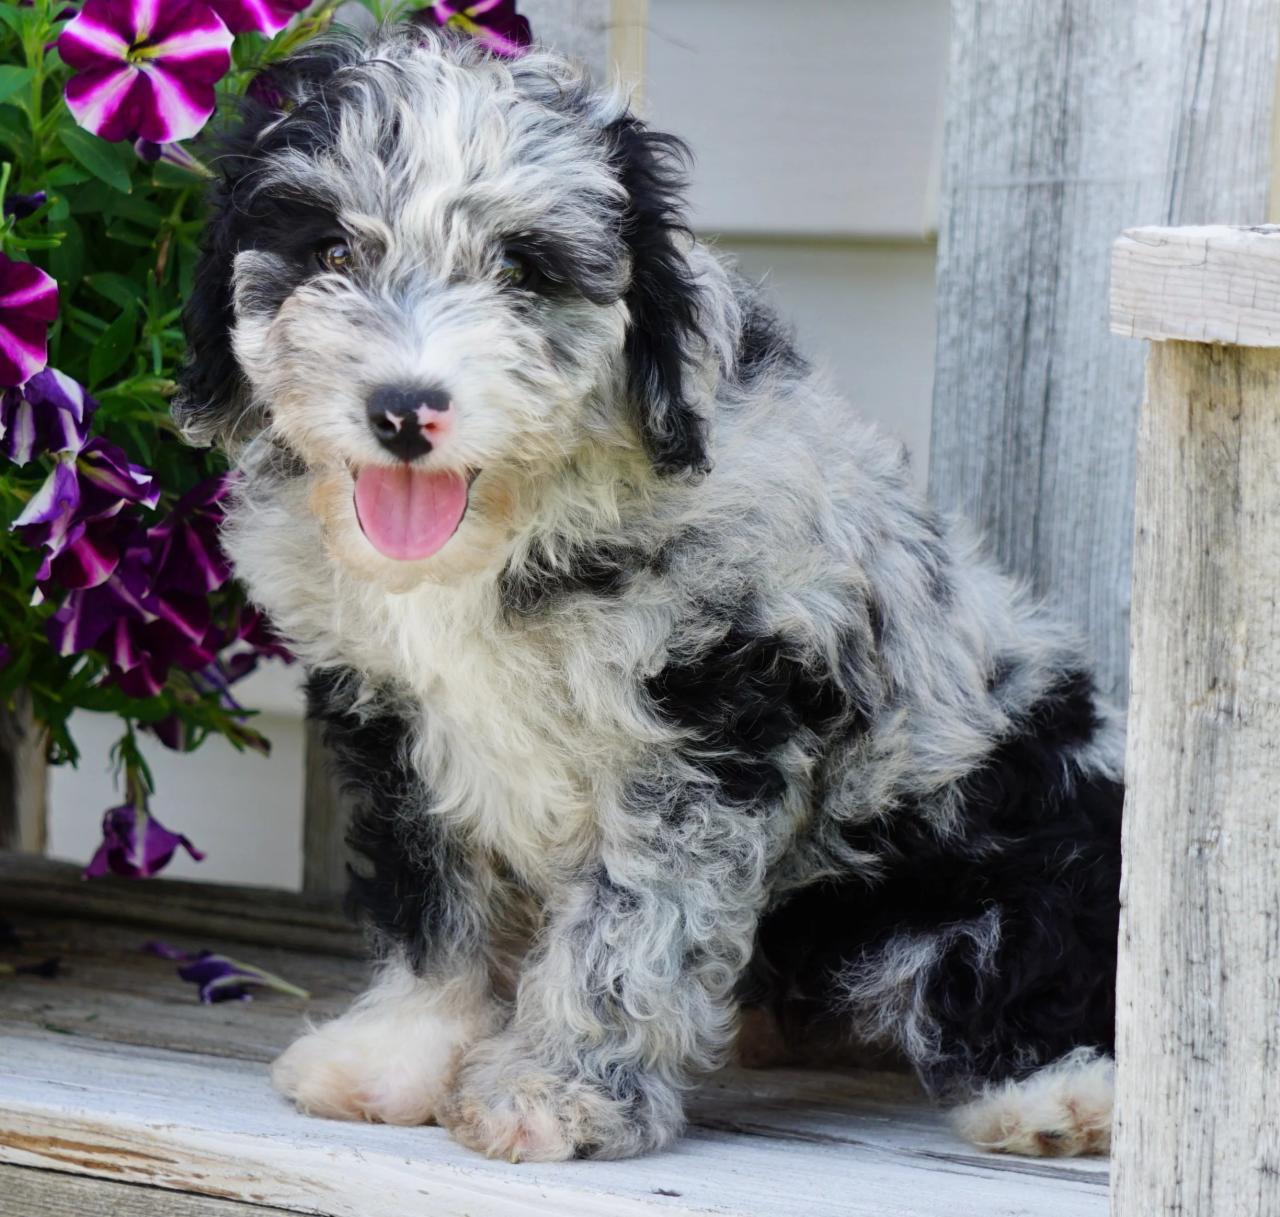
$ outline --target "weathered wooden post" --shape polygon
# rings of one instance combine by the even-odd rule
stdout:
[[[20,690],[11,707],[0,706],[0,849],[29,853],[43,853],[46,841],[46,771],[44,734],[32,717],[29,697]]]
[[[1114,247],[1111,316],[1115,332],[1151,340],[1139,447],[1134,560],[1132,680],[1117,1033],[1118,1083],[1112,1206],[1113,1217],[1268,1217],[1280,1214],[1280,228],[1131,229]]]
[[[1266,216],[1274,169],[1271,137],[1280,37],[1280,0],[954,0],[939,230],[937,354],[929,487],[937,503],[976,522],[1003,564],[1029,580],[1080,628],[1094,649],[1103,687],[1122,702],[1126,685],[1136,410],[1142,377],[1140,352],[1109,337],[1106,314],[1107,251],[1116,232],[1134,224],[1250,223]]]

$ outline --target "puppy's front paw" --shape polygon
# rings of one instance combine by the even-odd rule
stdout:
[[[452,1036],[424,1037],[408,1042],[395,1040],[387,1033],[390,1028],[366,1022],[356,1025],[340,1019],[300,1036],[271,1066],[271,1082],[306,1115],[410,1125],[434,1122],[449,1077],[457,1063],[459,1049]]]
[[[440,1118],[458,1142],[487,1156],[515,1162],[564,1160],[573,1157],[623,1158],[668,1144],[681,1130],[679,1102],[665,1087],[654,1087],[650,1079],[638,1074],[631,1079],[633,1094],[627,1101],[608,1093],[603,1086],[578,1074],[550,1070],[541,1065],[514,1034],[504,1034],[478,1043],[466,1057]],[[665,1102],[642,1101],[650,1087],[662,1092]]]
[[[412,1125],[434,1122],[465,1047],[495,1028],[495,1009],[482,992],[456,987],[445,995],[401,968],[387,967],[375,985],[344,1015],[301,1036],[273,1063],[271,1075],[274,1085],[304,1113],[326,1117]]]

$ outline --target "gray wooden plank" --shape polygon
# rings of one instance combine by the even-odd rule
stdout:
[[[0,1217],[275,1217],[286,1214],[286,1210],[205,1196],[192,1195],[145,1186],[65,1174],[53,1171],[0,1165]]]
[[[1136,427],[1142,391],[1142,351],[1107,334],[1108,253],[1120,230],[1138,224],[1259,223],[1267,214],[1280,0],[1070,0],[1048,5],[1016,0],[961,0],[954,7],[939,249],[937,358],[929,483],[940,505],[967,515],[984,530],[1000,560],[1058,603],[1094,645],[1106,689],[1123,696],[1126,685]]]
[[[1058,1174],[1046,1162],[968,1157],[940,1120],[902,1126],[881,1106],[845,1114],[843,1139],[696,1127],[669,1152],[631,1161],[513,1165],[483,1160],[457,1147],[442,1131],[335,1123],[299,1117],[271,1091],[259,1065],[46,1035],[0,1034],[0,1058],[10,1064],[0,1081],[0,1161],[99,1174],[192,1191],[215,1189],[218,1194],[338,1217],[402,1217],[406,1212],[429,1211],[434,1217],[539,1214],[625,1217],[657,1211],[684,1215],[718,1213],[746,1217],[922,1217],[944,1211],[951,1217],[1102,1217],[1108,1205],[1105,1178],[1069,1168]],[[742,1098],[727,1099],[740,1113]]]
[[[54,981],[30,975],[0,978],[0,1025],[34,1027],[61,1034],[122,1043],[144,1044],[263,1062],[273,1059],[298,1032],[304,1016],[323,1019],[341,1011],[364,985],[369,969],[363,961],[238,942],[208,934],[176,934],[166,930],[45,916],[33,918],[20,912],[9,915],[23,943],[17,954],[5,953],[5,962],[33,962],[55,956],[62,960],[59,975]],[[194,987],[178,977],[175,963],[144,953],[143,946],[149,939],[165,936],[183,951],[214,950],[265,968],[310,991],[311,1001],[265,991],[249,1003],[229,1002],[201,1006]]]
[[[358,957],[365,953],[359,932],[343,914],[337,898],[240,885],[215,885],[175,880],[136,881],[107,877],[84,882],[79,868],[71,864],[0,852],[0,911],[55,915],[83,916],[104,922],[139,925],[160,929]]]

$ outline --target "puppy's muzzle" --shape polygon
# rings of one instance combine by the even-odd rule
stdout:
[[[380,385],[371,391],[366,401],[366,411],[372,431],[384,449],[401,461],[412,461],[431,452],[452,424],[452,404],[448,393],[436,386],[410,385]]]

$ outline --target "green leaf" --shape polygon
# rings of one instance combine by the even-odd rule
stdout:
[[[137,308],[131,305],[121,311],[120,315],[108,327],[97,341],[92,351],[89,362],[89,387],[95,387],[118,370],[125,362],[132,352],[137,323]]]
[[[15,153],[20,161],[30,157],[31,142],[27,117],[25,112],[10,104],[0,105],[0,145],[6,149],[5,159],[14,159],[9,153]],[[5,11],[0,5],[0,12]]]
[[[95,272],[85,276],[85,283],[96,292],[122,309],[126,309],[140,300],[142,295],[142,285],[124,275],[112,272]]]
[[[74,219],[69,218],[60,223],[65,232],[61,244],[49,253],[49,270],[60,286],[61,290],[68,299],[81,278],[84,262],[84,239],[81,227]]]
[[[91,180],[91,175],[81,167],[70,163],[62,163],[45,172],[43,180],[51,187],[66,187],[80,184]]]
[[[63,145],[73,158],[98,179],[105,182],[121,193],[130,194],[132,187],[131,176],[114,147],[106,141],[78,127],[66,126],[59,131]]]
[[[24,25],[24,15],[21,9],[15,6],[0,5],[0,20],[16,32],[21,33]]]
[[[0,69],[0,100],[4,100],[26,87],[34,76],[33,69],[4,64]]]

